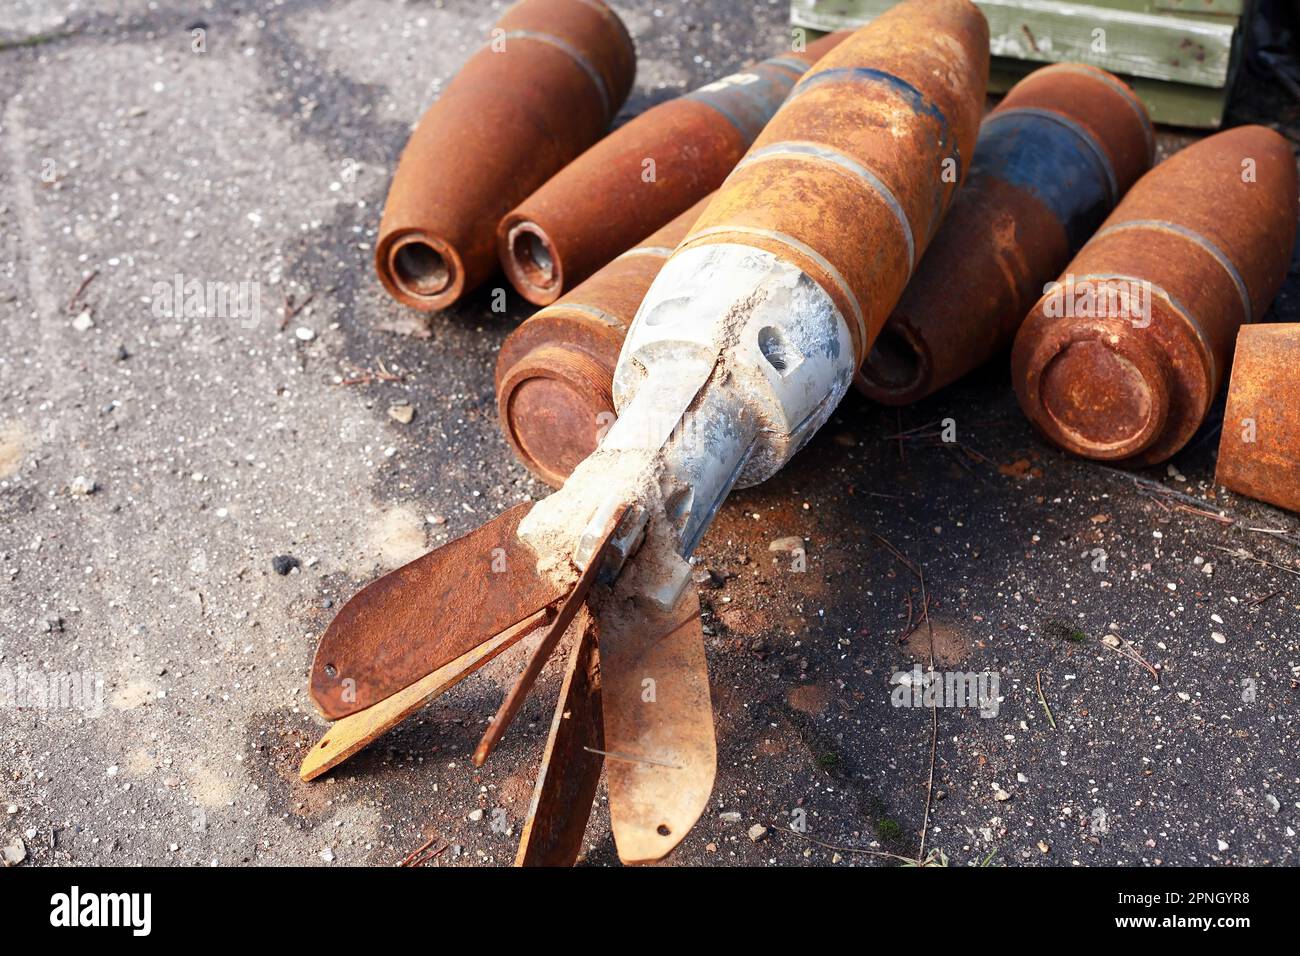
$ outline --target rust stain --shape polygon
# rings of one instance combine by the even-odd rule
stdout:
[[[792,708],[806,714],[817,715],[824,713],[831,699],[831,692],[825,686],[817,684],[808,684],[792,688],[787,695],[787,701]]]
[[[904,642],[904,646],[910,655],[917,661],[928,663],[930,657],[932,637],[935,664],[941,667],[951,667],[961,664],[969,655],[971,648],[970,641],[954,623],[942,620],[931,616],[931,627],[922,626],[913,630]]]

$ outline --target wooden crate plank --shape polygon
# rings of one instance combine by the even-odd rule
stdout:
[[[1048,0],[974,0],[989,21],[991,51],[996,55],[1044,63],[1069,61],[1090,63],[1117,73],[1207,87],[1226,86],[1238,19],[1233,17],[1178,13],[1156,13]],[[896,0],[792,0],[792,21],[797,25],[826,30],[844,29],[862,25],[892,6]]]
[[[1140,78],[1124,77],[1142,100],[1153,120],[1156,124],[1203,129],[1217,129],[1221,126],[1229,92],[1227,88],[1218,89]],[[1039,67],[1036,63],[996,57],[990,72],[989,93],[1004,94],[1011,86],[1029,72]]]

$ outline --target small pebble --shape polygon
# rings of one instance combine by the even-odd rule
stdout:
[[[17,866],[25,860],[27,855],[25,846],[21,838],[15,836],[8,844],[0,848],[0,862],[5,867]]]
[[[275,573],[282,576],[288,575],[293,569],[300,566],[300,561],[295,557],[285,554],[277,555],[272,558],[272,567]]]

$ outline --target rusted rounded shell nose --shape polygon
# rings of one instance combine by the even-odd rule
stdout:
[[[1145,106],[1128,85],[1117,76],[1094,66],[1078,63],[1057,63],[1035,70],[1013,87],[994,112],[1044,110],[1087,137],[1105,160],[1114,194],[1108,198],[1112,207],[1150,167],[1155,157],[1155,132]]]
[[[1121,325],[1101,325],[1058,327],[1041,336],[1026,356],[1023,351],[1012,359],[1014,366],[1038,371],[1016,376],[1017,388],[1025,412],[1050,440],[1071,452],[1094,459],[1121,460],[1140,455],[1162,435],[1169,420],[1170,400],[1169,374],[1161,353],[1144,337]]]
[[[498,391],[499,415],[508,439],[525,465],[537,476],[554,487],[560,486],[576,466],[596,449],[601,433],[613,420],[612,382],[609,370],[578,350],[543,346],[533,350],[512,366],[503,378]]]
[[[530,302],[540,306],[548,305],[557,300],[564,288],[564,271],[562,258],[555,244],[539,224],[514,213],[504,218],[498,229],[498,251],[503,268],[516,290]]]

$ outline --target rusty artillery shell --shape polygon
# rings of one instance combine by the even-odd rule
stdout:
[[[616,259],[558,301],[536,312],[508,337],[502,347],[496,369],[496,389],[500,425],[517,456],[538,478],[558,488],[577,464],[595,450],[601,431],[613,422],[612,375],[623,341],[647,288],[712,197],[705,198]]]
[[[944,222],[867,359],[856,382],[860,391],[883,404],[901,405],[917,401],[961,377],[1008,346],[1028,310],[1154,159],[1155,136],[1144,106],[1126,85],[1106,71],[1079,64],[1059,64],[1039,69],[1018,83],[982,123],[970,173]]]
[[[536,305],[548,305],[613,258],[718,188],[807,69],[849,34],[837,32],[814,42],[805,51],[772,57],[752,67],[646,111],[586,151],[504,217],[497,228],[498,253],[505,272],[518,292]]]
[[[1217,463],[1216,482],[1231,490],[1300,513],[1300,388],[1296,382],[1296,370],[1300,368],[1300,324],[1262,324],[1242,328],[1237,338]]]
[[[495,229],[504,214],[603,135],[630,89],[635,69],[634,45],[619,18],[600,0],[521,0],[499,20],[488,43],[474,54],[420,121],[402,153],[385,205],[376,252],[376,270],[386,290],[402,303],[426,311],[445,308],[486,279],[496,266]]]
[[[802,78],[692,229],[682,249],[704,244],[740,244],[764,250],[796,265],[825,290],[847,321],[859,366],[902,292],[914,266],[934,234],[973,154],[988,75],[988,25],[977,8],[966,0],[908,0],[893,7],[828,53]]]
[[[1262,126],[1246,126],[1219,133],[1184,149],[1144,176],[1034,307],[1017,335],[1012,353],[1012,380],[1025,415],[1053,442],[1074,454],[1136,466],[1158,462],[1177,452],[1199,427],[1225,376],[1234,339],[1241,325],[1263,317],[1285,276],[1295,232],[1297,181],[1293,150],[1281,136]]]

